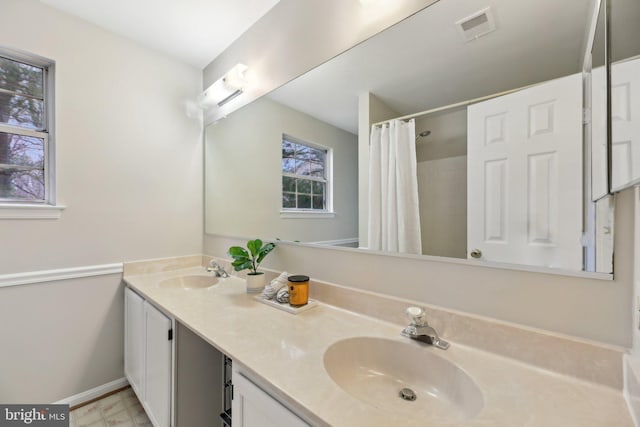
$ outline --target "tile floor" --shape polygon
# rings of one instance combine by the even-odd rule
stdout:
[[[109,427],[113,426],[124,427],[153,427],[145,412],[132,389],[129,387],[119,392],[92,403],[73,410],[70,414],[70,427]]]

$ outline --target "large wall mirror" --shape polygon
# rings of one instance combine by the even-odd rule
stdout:
[[[468,262],[546,268],[556,271],[612,273],[613,229],[611,200],[605,197],[596,205],[590,194],[591,177],[583,119],[584,74],[583,65],[599,3],[582,0],[487,0],[442,0],[207,127],[205,150],[205,227],[208,234],[270,239],[470,260]],[[395,223],[406,238],[396,247],[380,247],[375,229],[397,236],[385,229],[384,223]],[[396,187],[400,202],[379,211],[381,186]],[[385,145],[382,154],[370,148],[389,135],[402,140]],[[379,163],[393,152],[399,156],[396,162]],[[415,176],[417,183],[404,184],[405,175]],[[389,169],[398,169],[397,177],[388,178]]]
[[[611,148],[612,162],[611,187],[614,192],[640,183],[640,0],[609,0],[609,27],[610,41],[609,45],[611,96]]]

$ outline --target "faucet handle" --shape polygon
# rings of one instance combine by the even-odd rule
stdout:
[[[411,319],[412,325],[419,326],[427,326],[426,314],[424,309],[419,307],[409,307],[405,310],[405,314]]]

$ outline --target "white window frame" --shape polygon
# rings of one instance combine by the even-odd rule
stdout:
[[[281,147],[284,140],[297,144],[320,150],[326,151],[325,162],[325,179],[321,181],[326,181],[325,210],[312,209],[286,208],[282,207],[282,196],[283,192],[282,187],[280,192],[281,206],[280,217],[289,219],[302,218],[320,218],[335,217],[335,213],[333,209],[333,149],[329,147],[312,142],[307,141],[289,134],[282,134]],[[287,173],[283,172],[281,163],[280,172],[281,177],[288,176],[296,178],[308,179],[314,181],[320,181],[316,178]]]
[[[44,165],[45,195],[44,200],[36,200],[32,201],[0,199],[0,219],[55,219],[60,218],[62,211],[66,206],[56,205],[55,164],[55,113],[54,103],[55,61],[29,53],[0,46],[0,56],[15,61],[38,67],[44,69],[44,108],[45,125],[42,131],[29,129],[0,123],[0,131],[44,139]]]

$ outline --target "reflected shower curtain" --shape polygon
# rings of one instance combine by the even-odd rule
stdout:
[[[369,210],[368,233],[369,249],[383,251],[416,254],[421,254],[421,239],[419,214],[415,136],[415,120],[407,121],[393,120],[387,125],[372,127],[369,151],[370,156],[369,169]]]

